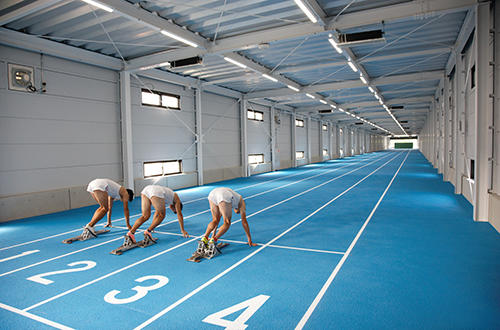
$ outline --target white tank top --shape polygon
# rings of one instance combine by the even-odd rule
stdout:
[[[109,196],[115,200],[121,200],[119,192],[121,187],[118,183],[117,183],[109,179],[96,179],[92,181],[91,181],[88,186],[87,191],[92,192],[96,190],[105,191],[107,192]]]

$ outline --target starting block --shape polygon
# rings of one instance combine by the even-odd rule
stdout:
[[[78,236],[62,240],[63,243],[70,244],[75,241],[83,241],[95,238],[99,235],[105,233],[109,232],[111,230],[106,229],[100,230],[95,232],[95,236],[89,229],[85,228],[84,227],[83,233]]]
[[[213,244],[208,245],[210,246],[205,246],[205,244],[204,243],[200,241],[196,250],[191,257],[186,260],[198,263],[201,261],[201,258],[210,259],[222,253],[221,249],[229,245],[229,243],[218,243],[217,245]]]
[[[111,254],[120,255],[124,252],[125,252],[134,248],[139,247],[143,248],[156,244],[158,239],[157,238],[153,238],[151,239],[148,235],[144,235],[144,239],[135,243],[132,240],[129,236],[125,235],[124,238],[124,242],[121,246],[114,250],[110,252]]]

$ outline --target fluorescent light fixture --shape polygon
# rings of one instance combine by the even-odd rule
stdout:
[[[375,93],[374,89],[370,86],[367,88],[371,91],[369,92]]]
[[[329,38],[328,40],[334,49],[340,54],[342,53],[342,49],[341,49],[333,38]]]
[[[335,109],[337,107],[335,105],[331,104],[330,105],[331,107]]]
[[[87,3],[91,5],[99,8],[104,10],[108,12],[113,12],[113,9],[109,7],[95,1],[91,0],[82,0],[82,1]]]
[[[303,0],[294,0],[297,5],[306,15],[313,23],[316,23],[317,21],[316,17],[313,14],[309,9],[302,1]]]
[[[381,105],[383,105],[384,104],[382,100],[380,99],[378,100]]]
[[[311,98],[314,99],[316,98],[312,95],[308,93],[306,93],[306,97],[307,96]]]
[[[365,78],[361,75],[360,76],[360,80],[365,84],[367,84],[367,82]]]
[[[247,66],[237,61],[227,57],[223,57],[226,61],[238,66],[245,69],[246,67],[247,69]]]
[[[344,112],[346,111],[341,108],[338,108],[339,111]]]
[[[287,85],[288,88],[294,91],[298,92],[299,90],[299,89],[293,86],[289,85]]]
[[[186,44],[193,47],[198,47],[198,45],[197,44],[193,42],[183,38],[175,34],[169,32],[165,30],[161,30],[160,32],[164,35],[171,38]]]
[[[377,100],[380,100],[380,96],[376,93],[374,95]]]
[[[357,72],[358,70],[354,64],[349,60],[348,59],[348,63],[351,68],[354,72]]]
[[[327,104],[327,102],[323,100],[320,100],[321,103],[326,104]]]
[[[278,81],[277,79],[266,74],[262,74],[263,77],[270,80],[274,82],[278,82]]]

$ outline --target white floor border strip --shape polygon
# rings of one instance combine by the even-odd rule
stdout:
[[[0,303],[0,308],[4,309],[39,322],[50,326],[58,329],[67,330],[71,330],[74,329],[61,324],[44,318],[25,311],[16,308],[2,303]]]
[[[297,325],[295,329],[298,330],[303,329],[303,328],[310,317],[321,300],[333,281],[359,239],[386,194],[404,164],[410,153],[409,151],[381,196],[352,242],[348,248],[346,252],[329,277],[315,298],[310,306]]]

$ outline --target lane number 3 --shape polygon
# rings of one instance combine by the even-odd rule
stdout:
[[[127,298],[119,298],[115,297],[122,291],[117,290],[113,290],[109,292],[104,296],[104,300],[108,303],[113,304],[125,304],[129,303],[134,302],[146,296],[149,292],[160,288],[167,284],[170,281],[167,277],[159,275],[147,275],[149,276],[144,276],[137,279],[135,281],[140,283],[149,280],[156,280],[157,282],[156,284],[148,286],[136,286],[131,289],[137,293]]]

